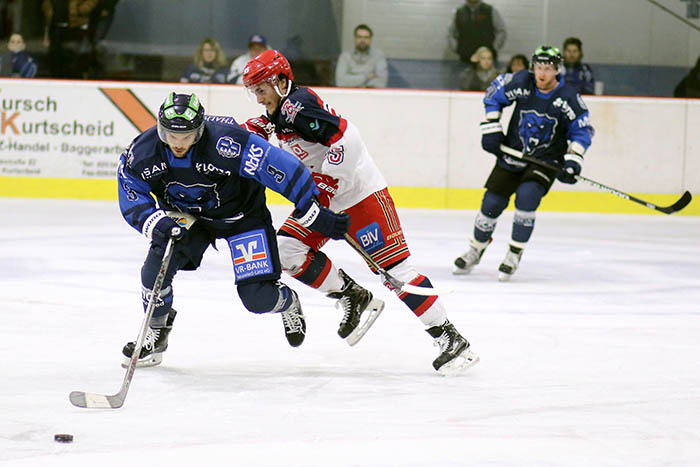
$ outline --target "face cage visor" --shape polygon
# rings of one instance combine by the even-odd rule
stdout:
[[[530,65],[530,73],[534,74],[535,64],[547,64],[551,65],[555,68],[556,72],[557,80],[565,71],[563,61],[560,61],[558,65],[556,64],[554,60],[537,60],[533,58]]]
[[[167,137],[167,132],[175,135],[179,135],[196,134],[192,145],[196,144],[200,140],[204,130],[204,125],[203,121],[199,127],[195,129],[183,130],[180,131],[172,129],[165,128],[160,121],[157,124],[157,130],[160,140],[167,145],[168,144]]]
[[[246,95],[249,101],[253,103],[257,103],[257,96],[255,90],[258,86],[264,83],[270,84],[280,98],[284,98],[290,93],[292,85],[292,81],[287,78],[287,88],[286,93],[282,93],[279,87],[279,80],[277,76],[272,76],[268,78],[263,80],[258,83],[246,86]]]

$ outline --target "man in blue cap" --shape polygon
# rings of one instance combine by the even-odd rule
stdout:
[[[248,62],[253,58],[268,49],[267,44],[267,40],[264,35],[254,34],[249,37],[248,44],[248,52],[238,57],[233,61],[226,82],[238,84],[243,84],[243,71]]]

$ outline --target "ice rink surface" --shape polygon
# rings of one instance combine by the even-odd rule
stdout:
[[[0,466],[348,466],[700,466],[700,218],[658,215],[640,216],[538,213],[536,230],[511,283],[498,283],[496,270],[506,251],[513,211],[505,212],[481,264],[468,276],[452,276],[452,259],[465,250],[475,212],[400,210],[414,266],[440,285],[456,289],[443,297],[449,316],[482,359],[460,377],[437,376],[430,364],[438,352],[417,318],[370,273],[357,253],[338,241],[323,249],[335,262],[388,303],[383,314],[361,342],[351,348],[335,334],[341,315],[330,299],[288,278],[284,279],[299,292],[307,319],[307,341],[298,349],[288,347],[279,315],[256,316],[244,310],[235,292],[230,256],[224,241],[208,251],[198,272],[180,272],[174,283],[177,318],[162,366],[137,370],[123,409],[78,409],[69,404],[68,393],[75,390],[114,394],[122,383],[121,346],[136,337],[142,319],[139,272],[148,244],[121,219],[116,202],[1,199],[0,254],[0,367]],[[75,441],[64,446],[53,441],[54,433],[73,433]],[[277,226],[290,208],[273,206]]]

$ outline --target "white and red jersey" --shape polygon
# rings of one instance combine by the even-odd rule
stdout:
[[[268,119],[275,125],[275,134],[282,148],[298,157],[307,168],[312,172],[321,193],[321,200],[330,199],[329,208],[335,211],[341,211],[357,204],[372,194],[387,187],[386,181],[374,162],[362,139],[358,129],[350,122],[338,115],[332,108],[325,104],[317,94],[310,89],[294,85],[289,95],[281,100],[280,105],[273,115],[268,115]]]

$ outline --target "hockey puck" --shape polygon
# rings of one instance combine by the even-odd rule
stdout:
[[[69,443],[73,442],[73,435],[71,434],[55,434],[54,437],[54,441],[61,443]]]

